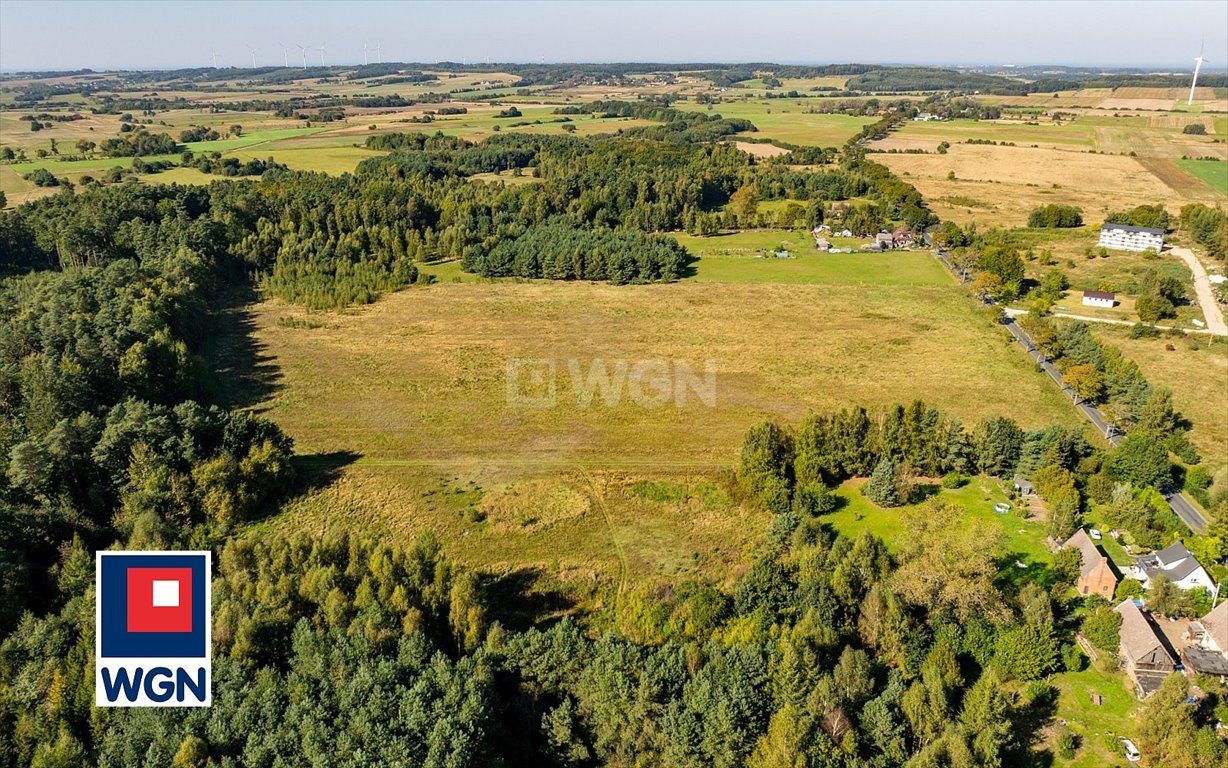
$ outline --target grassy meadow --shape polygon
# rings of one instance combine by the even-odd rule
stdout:
[[[467,280],[451,262],[426,267],[441,282],[392,294],[371,306],[335,313],[312,313],[272,300],[253,309],[254,340],[276,375],[261,410],[293,435],[308,467],[337,474],[336,482],[304,495],[270,525],[312,529],[355,525],[403,539],[431,529],[461,560],[498,569],[527,569],[582,590],[684,570],[719,576],[738,564],[762,534],[767,519],[732,502],[721,480],[734,464],[745,429],[766,416],[795,425],[806,411],[862,404],[875,408],[924,396],[968,422],[1007,413],[1029,426],[1078,420],[1057,392],[951,282],[921,265],[925,254],[897,254],[902,277],[894,284],[864,285],[869,276],[891,273],[887,267],[825,261],[816,254],[809,279],[761,282],[734,275],[704,285],[702,258],[695,278],[671,285],[633,286]],[[715,402],[710,406],[697,397],[659,407],[641,405],[627,396],[610,406],[598,394],[587,406],[578,401],[570,360],[587,376],[594,361],[681,361],[701,375],[708,360],[716,367]],[[509,377],[530,395],[544,392],[526,367],[509,376],[509,360],[553,361],[556,405],[545,409],[508,404]],[[674,483],[684,490],[649,500],[629,489],[645,481]]]

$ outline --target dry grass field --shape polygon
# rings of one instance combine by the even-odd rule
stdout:
[[[1228,348],[1228,343],[1221,341],[1212,343],[1205,337],[1190,337],[1183,339],[1130,339],[1125,330],[1108,326],[1094,326],[1099,336],[1122,349],[1127,357],[1137,362],[1151,382],[1172,388],[1177,408],[1193,422],[1192,440],[1211,470],[1228,464]]]
[[[946,155],[884,154],[874,157],[917,187],[941,217],[965,225],[975,222],[980,226],[1023,226],[1031,209],[1051,203],[1075,205],[1083,209],[1085,221],[1097,221],[1109,212],[1142,204],[1163,204],[1174,210],[1193,199],[1213,204],[1224,199],[1208,186],[1194,179],[1197,186],[1180,183],[1169,177],[1180,189],[1166,183],[1139,159],[1125,156],[1072,152],[1042,148],[954,144]],[[977,206],[959,205],[951,200],[965,198],[978,202]]]
[[[764,522],[730,501],[720,477],[734,464],[744,430],[764,416],[795,423],[807,410],[928,399],[970,423],[994,414],[1011,414],[1028,426],[1077,420],[1059,394],[952,283],[930,287],[687,283],[659,286],[524,283],[448,282],[405,290],[362,309],[317,315],[271,300],[253,309],[256,344],[277,378],[261,410],[292,434],[309,467],[342,465],[337,482],[303,497],[269,525],[314,529],[356,525],[402,539],[430,529],[462,560],[500,569],[532,569],[575,586],[694,570],[719,576],[741,561],[743,549],[761,535]],[[627,397],[610,406],[598,394],[589,407],[578,405],[568,360],[587,376],[594,361],[682,361],[702,377],[708,360],[716,367],[715,403],[710,407],[694,390],[684,404],[649,407]],[[553,360],[557,407],[519,407],[508,402],[509,360]],[[635,491],[643,481],[669,486],[664,499],[646,499]],[[521,392],[542,394],[531,368],[517,368]]]

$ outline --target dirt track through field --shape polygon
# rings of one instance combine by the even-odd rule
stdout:
[[[1195,291],[1206,321],[1208,329],[1211,333],[1222,336],[1228,336],[1228,327],[1212,290],[1207,272],[1202,263],[1190,249],[1184,248],[1173,248],[1172,253],[1183,261],[1191,270],[1193,274]]]

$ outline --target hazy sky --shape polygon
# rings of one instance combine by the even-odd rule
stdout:
[[[326,45],[328,63],[361,63],[363,41],[382,43],[384,61],[584,61],[1003,64],[1081,64],[1185,69],[1191,66],[1204,35],[1209,68],[1222,69],[1228,61],[1228,0],[1079,1],[907,0],[864,2],[601,2],[594,0],[451,2],[238,2],[233,0],[140,2],[0,0],[0,70],[151,68],[210,65],[212,46],[220,66],[250,66],[249,45],[255,47],[258,66],[283,63],[282,42],[291,47],[291,64],[299,54],[293,44]]]

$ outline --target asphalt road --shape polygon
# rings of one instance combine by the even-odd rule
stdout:
[[[1117,445],[1125,434],[1102,415],[1099,410],[1088,403],[1079,401],[1069,386],[1062,381],[1060,373],[1047,357],[1036,348],[1028,334],[1020,328],[1013,317],[1008,317],[1003,321],[1007,329],[1037,363],[1042,366],[1053,379],[1072,400],[1081,413],[1090,420],[1112,445]],[[1183,494],[1167,489],[1164,494],[1172,509],[1189,528],[1197,533],[1204,533],[1207,528],[1207,522],[1196,508]]]

